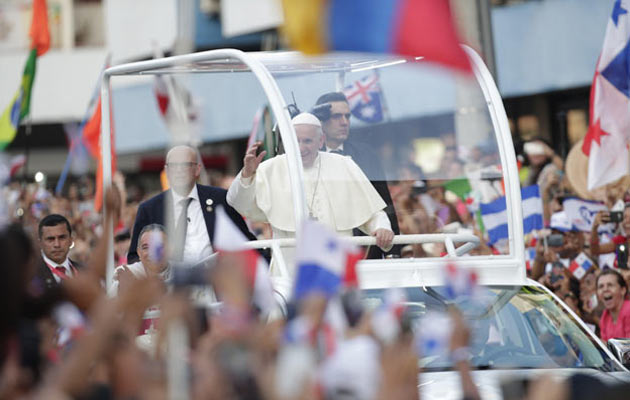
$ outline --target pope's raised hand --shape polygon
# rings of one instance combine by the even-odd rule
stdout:
[[[244,158],[244,165],[241,176],[244,178],[248,178],[254,175],[259,165],[262,161],[267,152],[263,150],[260,154],[256,154],[259,147],[263,145],[260,141],[253,144],[247,151]]]

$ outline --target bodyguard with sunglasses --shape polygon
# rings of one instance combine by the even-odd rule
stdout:
[[[351,111],[346,96],[340,92],[330,92],[319,97],[312,112],[322,122],[322,129],[325,136],[325,143],[321,150],[327,152],[334,153],[350,157],[362,170],[386,204],[385,211],[390,221],[391,227],[395,234],[400,234],[398,222],[392,199],[388,187],[384,170],[375,151],[367,145],[355,140],[348,140],[349,136]],[[373,259],[391,255],[399,258],[401,246],[396,245],[389,252],[385,253],[375,245],[371,247],[367,257]],[[359,231],[355,229],[355,235],[362,235]]]

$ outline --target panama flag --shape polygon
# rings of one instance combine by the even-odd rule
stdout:
[[[339,293],[342,285],[348,287],[356,286],[356,273],[357,253],[354,247],[341,240],[336,233],[320,223],[310,220],[305,220],[300,229],[296,249],[297,276],[294,289],[294,295],[296,299],[300,299],[313,292],[320,293],[330,298]]]
[[[629,165],[628,145],[630,137],[630,17],[630,0],[616,0],[614,4],[612,14],[607,27],[603,48],[598,61],[591,89],[590,108],[590,124],[588,132],[584,140],[582,150],[589,157],[588,178],[588,189],[590,190],[614,181],[628,173]]]
[[[383,120],[382,100],[382,94],[379,81],[379,76],[374,73],[354,82],[343,90],[348,102],[353,116],[365,122],[372,123],[376,123]]]
[[[454,264],[448,263],[444,269],[445,293],[446,297],[451,300],[456,300],[463,297],[470,298],[474,298],[478,293],[478,276],[475,270],[458,267]]]
[[[384,292],[383,299],[383,303],[372,313],[371,324],[372,329],[376,337],[386,344],[391,344],[398,336],[401,330],[401,322],[405,308],[405,304],[407,301],[406,292],[401,288],[389,288]]]
[[[569,266],[569,270],[578,280],[582,279],[593,265],[593,262],[582,252],[571,262]]]
[[[242,254],[245,265],[245,276],[252,291],[252,302],[263,314],[267,314],[275,307],[275,301],[273,293],[273,289],[269,275],[267,261],[255,250],[250,248],[245,244],[249,241],[245,236],[235,225],[229,217],[223,207],[219,206],[216,210],[215,232],[213,245],[219,254]]]

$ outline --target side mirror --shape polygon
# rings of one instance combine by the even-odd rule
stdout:
[[[617,358],[624,366],[630,368],[630,338],[617,338],[613,339],[609,339],[607,343],[609,349]]]

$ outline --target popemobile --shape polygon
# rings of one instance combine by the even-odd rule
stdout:
[[[275,237],[249,242],[254,249],[270,249],[273,285],[281,316],[293,292],[296,227],[309,218],[339,225],[349,220],[343,231],[347,241],[366,248],[366,258],[358,262],[358,279],[364,306],[376,309],[385,301],[386,288],[400,288],[405,295],[412,326],[455,303],[472,330],[470,357],[473,377],[484,399],[500,398],[505,380],[526,380],[548,372],[566,375],[579,371],[609,381],[630,380],[630,341],[612,340],[606,345],[558,298],[538,282],[527,278],[524,242],[524,220],[530,213],[521,197],[516,160],[508,120],[495,82],[477,52],[462,46],[473,72],[445,69],[422,58],[356,53],[334,53],[311,57],[295,52],[268,52],[248,53],[232,49],[222,49],[114,66],[104,71],[102,89],[102,153],[106,183],[110,178],[110,82],[145,75],[166,74],[185,78],[193,89],[212,93],[213,118],[239,126],[248,125],[258,109],[260,133],[251,136],[264,144],[265,156],[258,150],[252,156],[260,158],[257,175],[265,173],[271,188],[286,193],[282,208],[255,204],[263,211],[259,218],[249,218],[256,228],[266,219],[272,223]],[[419,388],[423,399],[461,399],[460,384],[451,358],[426,354],[419,359],[422,371]],[[303,156],[302,129],[320,126],[323,136],[315,149],[320,162],[330,162],[353,173],[324,172],[335,176],[335,184],[318,183],[317,161],[308,166]],[[475,277],[477,301],[461,302],[452,298],[445,270]],[[368,218],[377,212],[383,227],[393,231],[391,243],[375,234],[376,229],[339,213],[340,207],[354,211],[353,204],[371,209]],[[353,199],[359,189],[377,195],[375,211]],[[342,203],[319,204],[338,194],[334,186],[348,192]],[[482,219],[481,204],[501,204]],[[282,165],[272,167],[262,167],[275,157],[282,157]],[[316,117],[297,117],[299,124],[292,123],[292,118],[305,111]],[[245,153],[234,156],[243,160]],[[340,155],[328,154],[337,149]]]

